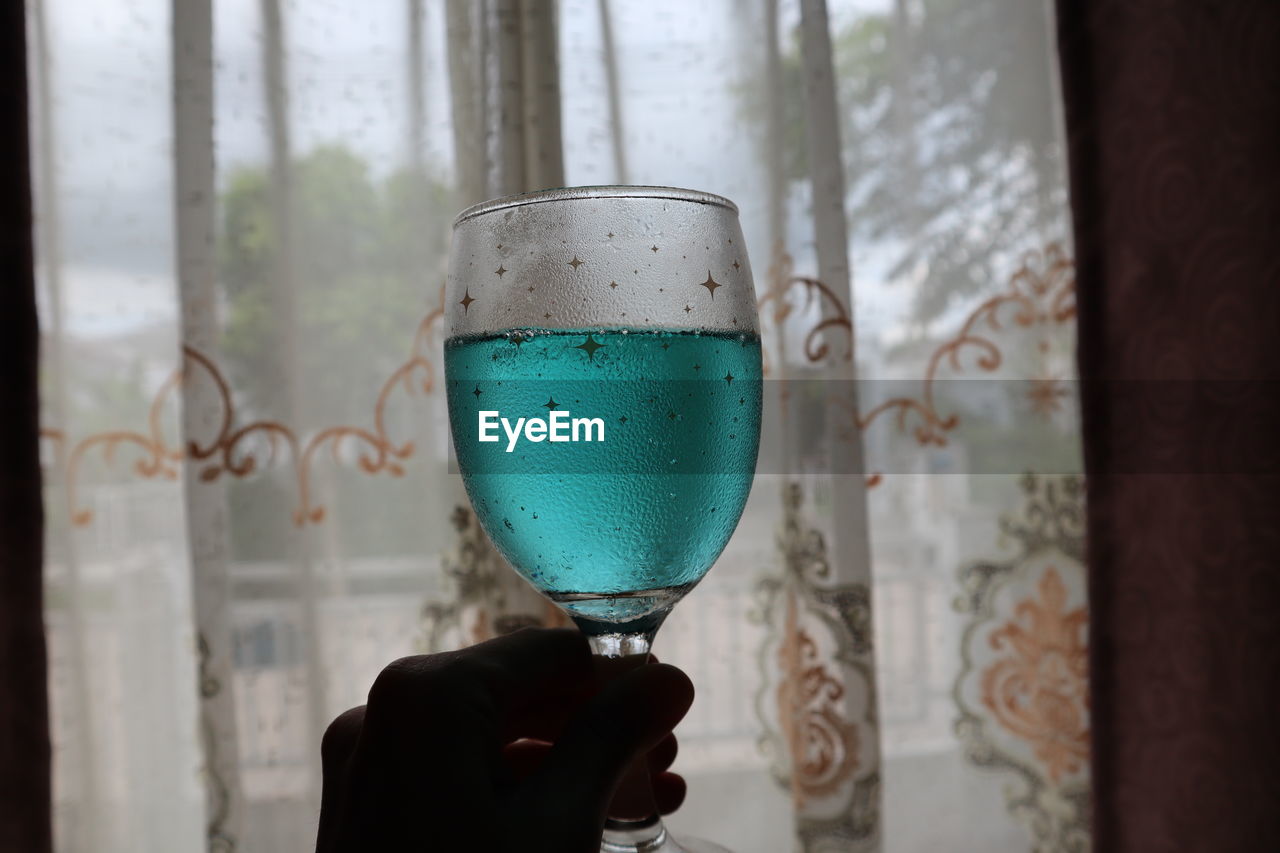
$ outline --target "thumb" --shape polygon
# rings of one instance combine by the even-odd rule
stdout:
[[[614,679],[576,716],[558,740],[540,769],[529,781],[528,790],[541,804],[539,811],[553,820],[573,821],[595,820],[598,825],[594,829],[597,839],[616,786],[629,765],[659,743],[686,714],[693,701],[694,687],[686,675],[674,666],[649,663]]]

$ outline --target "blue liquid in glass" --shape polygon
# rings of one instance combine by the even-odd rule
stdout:
[[[603,622],[626,623],[664,609],[700,580],[723,550],[739,520],[751,488],[758,449],[761,412],[761,349],[758,335],[687,331],[614,329],[601,331],[526,330],[452,338],[445,343],[447,394],[454,445],[465,486],[480,521],[498,549],[525,578],[575,614]],[[513,446],[505,429],[496,427],[497,441],[479,442],[481,411],[498,412],[512,428],[521,417],[547,420],[555,410],[575,418],[600,419],[600,428],[580,429],[577,441],[532,441],[523,432]]]

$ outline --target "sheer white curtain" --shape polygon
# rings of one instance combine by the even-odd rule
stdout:
[[[474,523],[447,461],[437,318],[451,215],[478,198],[558,184],[654,183],[709,189],[738,201],[757,280],[777,418],[745,519],[721,561],[662,629],[657,653],[690,672],[700,696],[678,733],[690,797],[672,825],[743,850],[1082,850],[1085,844],[1087,717],[1072,368],[1073,296],[1050,8],[1039,0],[780,0],[626,3],[597,0],[313,4],[272,0],[30,0],[49,538],[48,576],[58,844],[61,851],[307,850],[314,840],[319,735],[330,718],[362,700],[380,666],[401,655],[456,645],[556,615],[503,568]]]

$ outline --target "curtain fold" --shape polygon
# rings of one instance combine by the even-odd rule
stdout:
[[[33,260],[31,165],[28,129],[26,21],[23,4],[8,4],[0,15],[0,118],[6,132],[0,139],[0,308],[4,326],[0,336],[0,379],[9,397],[0,423],[0,508],[4,521],[0,528],[0,552],[5,556],[0,572],[0,805],[0,848],[45,853],[52,850],[51,821],[50,743],[42,579],[44,526],[39,441],[38,328]]]
[[[1250,851],[1280,848],[1280,744],[1273,719],[1280,700],[1279,574],[1276,570],[1280,506],[1275,436],[1280,435],[1280,349],[1280,256],[1275,235],[1280,224],[1280,69],[1272,59],[1280,49],[1280,7],[1268,2],[1143,4],[1061,1],[1058,14],[1079,270],[1080,348],[1085,450],[1089,482],[1090,660],[1096,850]]]
[[[215,459],[220,437],[212,427],[221,421],[223,404],[216,386],[199,374],[199,360],[217,362],[220,348],[215,229],[216,210],[206,201],[216,196],[213,2],[209,0],[173,3],[172,71],[174,160],[173,165],[174,254],[180,314],[182,410],[180,438],[191,461]],[[208,462],[183,465],[183,496],[195,634],[182,633],[187,649],[195,651],[200,740],[205,794],[205,835],[210,853],[237,851],[244,830],[244,800],[235,709],[234,658],[230,585],[227,498],[225,483],[208,481]],[[288,275],[276,272],[281,286],[288,288]]]
[[[448,6],[453,129],[459,177],[455,192],[458,210],[490,198],[564,185],[559,89],[558,18],[555,3],[550,0],[484,0],[478,3],[452,3]],[[497,553],[475,519],[459,476],[448,476],[455,505],[453,514],[457,537],[452,552],[450,572],[456,578],[459,594],[456,620],[468,642],[476,642],[526,626],[567,624],[567,620],[516,574]]]
[[[874,650],[871,635],[871,557],[863,447],[860,436],[847,441],[829,439],[832,452],[827,472],[811,471],[783,483],[784,518],[780,552],[787,570],[785,615],[779,652],[779,723],[789,751],[789,772],[797,835],[803,850],[881,851],[881,781]],[[811,204],[814,264],[818,281],[833,294],[841,319],[824,337],[825,358],[811,360],[830,396],[827,411],[837,419],[860,408],[855,379],[856,321],[845,206],[847,198],[829,20],[825,0],[801,0],[799,25]],[[826,572],[816,573],[796,558],[818,494],[826,496],[825,512],[835,519],[825,540]],[[813,428],[798,411],[794,431],[782,439],[795,447],[794,460],[799,461],[805,434]],[[790,424],[793,420],[788,383],[800,377],[791,369],[781,380],[780,403]],[[817,641],[823,650],[819,662],[805,645]],[[781,268],[775,285],[783,289],[792,285]],[[839,687],[813,689],[814,676]],[[830,740],[814,754],[814,742]]]

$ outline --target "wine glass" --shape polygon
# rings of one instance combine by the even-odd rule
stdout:
[[[601,657],[646,660],[654,635],[675,603],[697,584],[722,552],[741,517],[753,480],[759,444],[762,364],[753,282],[734,203],[709,193],[662,187],[611,186],[561,189],[500,198],[466,209],[454,223],[446,308],[445,372],[451,430],[459,467],[476,516],[494,544],[520,575],[565,611]],[[607,822],[602,850],[670,853],[724,850],[706,842],[671,840],[656,813],[640,820]]]

